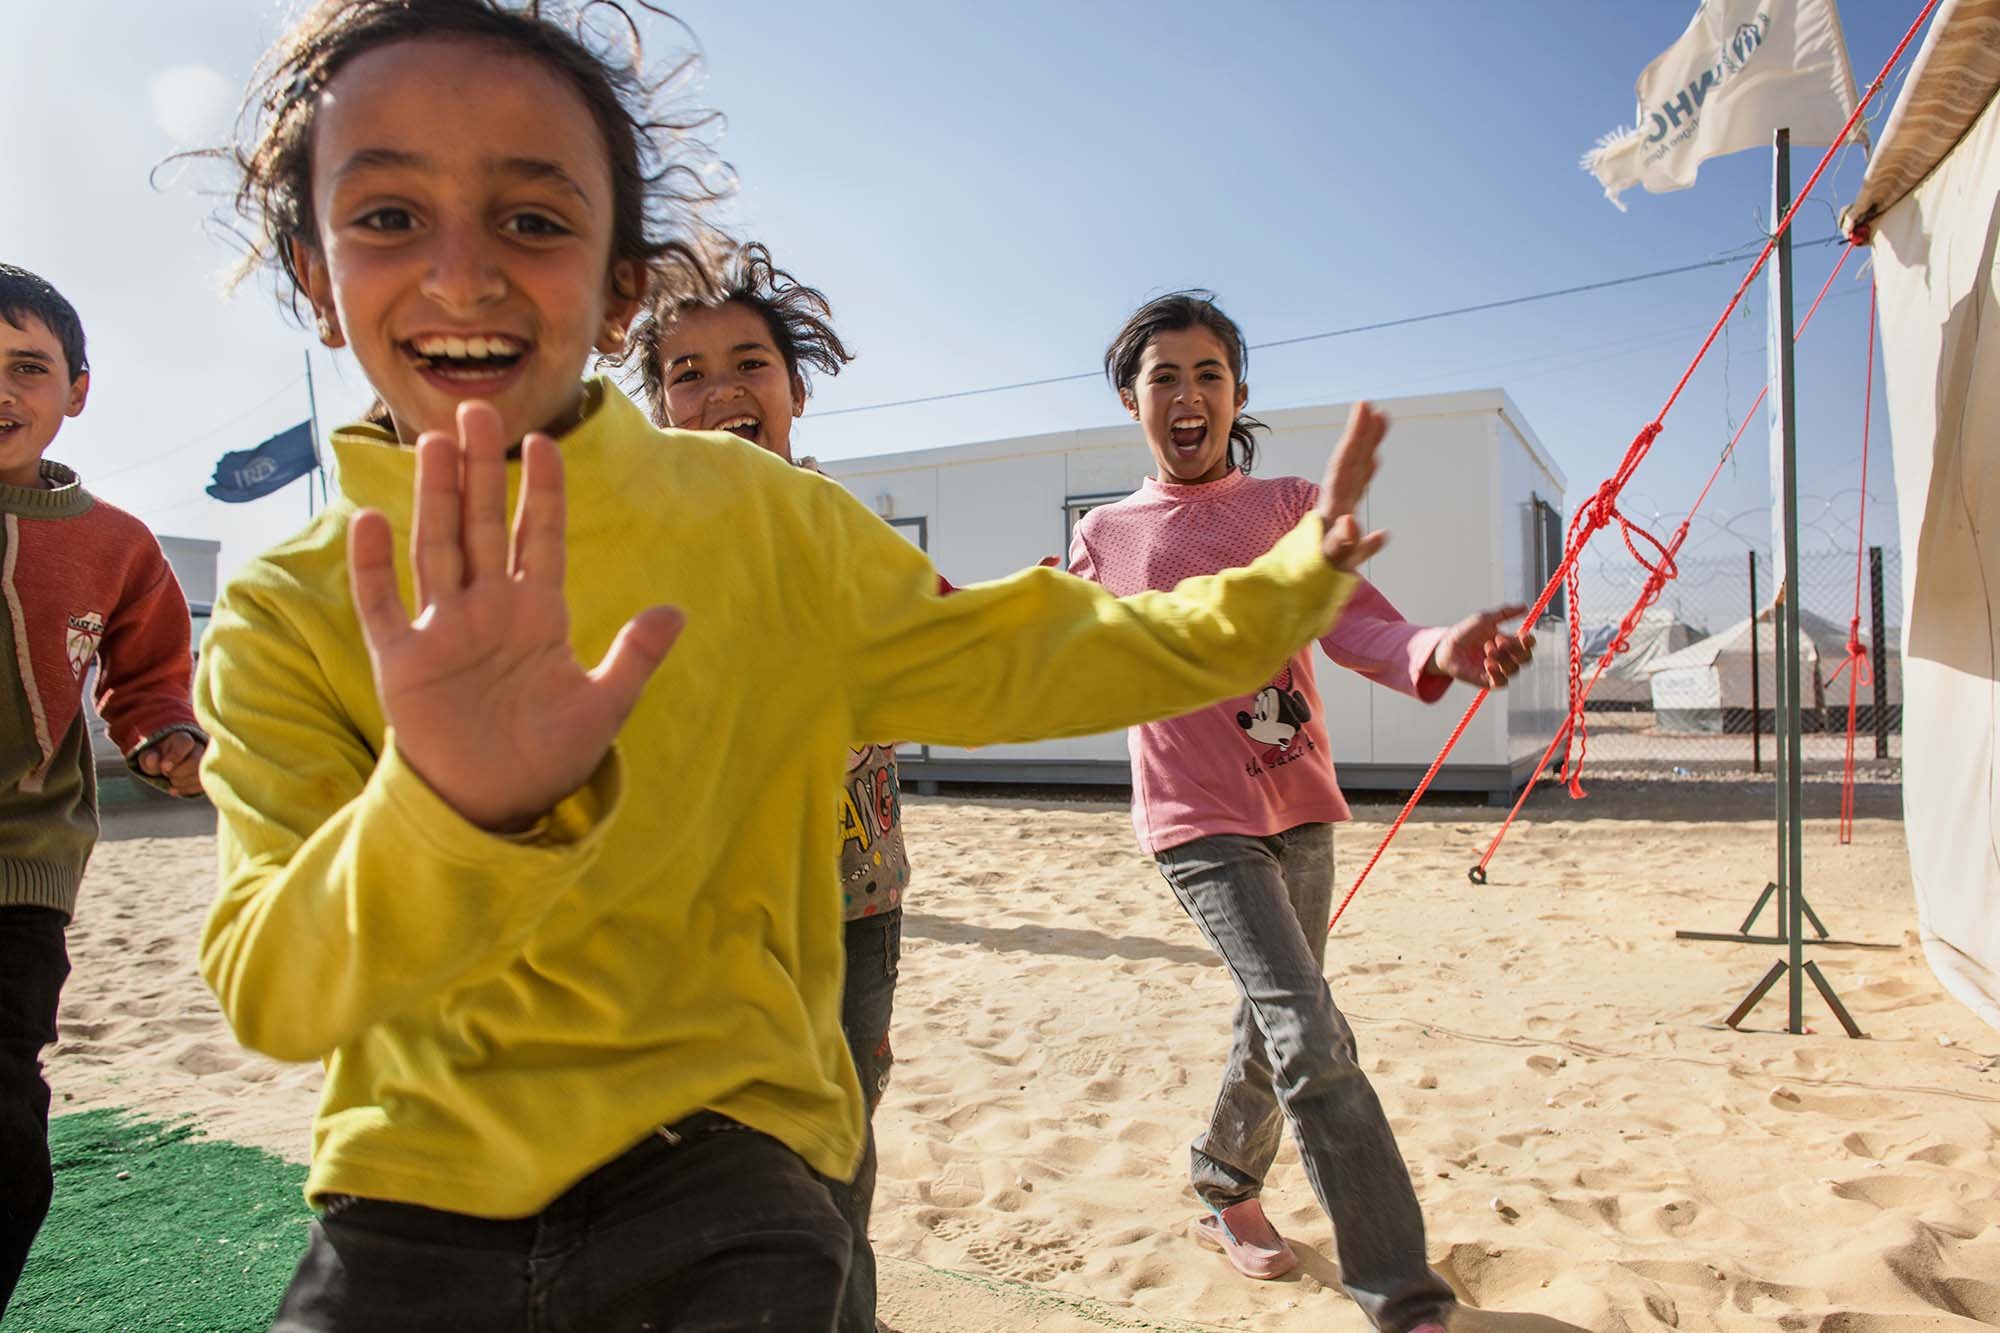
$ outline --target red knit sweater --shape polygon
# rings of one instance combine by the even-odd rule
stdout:
[[[98,667],[95,701],[114,742],[127,757],[176,729],[199,733],[190,703],[190,623],[186,603],[155,537],[139,520],[91,496],[67,468],[44,462],[47,491],[0,485],[0,597],[6,617],[0,624],[0,685],[10,697],[0,708],[0,906],[25,903],[73,911],[76,887],[97,833],[95,789],[83,701],[84,682],[93,659]]]

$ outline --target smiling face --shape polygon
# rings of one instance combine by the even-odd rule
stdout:
[[[612,261],[613,187],[604,139],[576,87],[543,62],[482,40],[446,38],[400,41],[357,56],[328,83],[315,114],[312,166],[316,250],[295,246],[294,258],[324,328],[351,347],[406,443],[425,430],[453,430],[457,403],[482,398],[499,409],[508,439],[569,424],[579,402],[581,377],[593,348],[613,348],[637,307],[637,265]]]
[[[741,302],[731,300],[714,307],[690,307],[681,312],[663,338],[658,353],[668,421],[677,430],[728,430],[791,462],[791,422],[803,412],[807,394],[801,377],[789,370],[763,315]]]
[[[88,372],[71,379],[60,340],[40,319],[23,313],[21,326],[0,316],[0,484],[32,488],[41,487],[40,462],[65,417],[75,417],[83,409],[89,385]]]
[[[1158,480],[1166,483],[1195,484],[1218,480],[1229,472],[1229,431],[1247,398],[1247,388],[1238,382],[1221,340],[1205,326],[1197,326],[1165,330],[1153,336],[1143,352],[1132,387],[1119,391],[1128,411],[1140,423],[1156,463]]]

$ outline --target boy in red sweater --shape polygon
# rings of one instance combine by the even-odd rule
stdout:
[[[98,662],[95,701],[112,737],[139,777],[180,797],[199,793],[198,763],[206,741],[192,714],[189,611],[157,541],[140,521],[92,497],[68,468],[42,459],[65,418],[80,414],[90,385],[81,324],[72,306],[44,280],[15,266],[0,264],[0,602],[0,873],[0,1315],[4,1313],[53,1193],[46,1131],[50,1094],[41,1072],[40,1049],[55,1040],[59,992],[69,970],[64,934],[98,830],[96,781],[82,694],[89,666]]]

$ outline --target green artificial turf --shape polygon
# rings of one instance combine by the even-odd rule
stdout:
[[[114,1109],[58,1116],[49,1127],[56,1182],[54,1202],[5,1317],[5,1333],[151,1333],[155,1330],[195,1333],[254,1333],[266,1329],[305,1245],[311,1216],[301,1194],[306,1169],[250,1147],[205,1138],[190,1124],[166,1124]]]

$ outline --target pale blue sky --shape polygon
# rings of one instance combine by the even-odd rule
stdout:
[[[1686,26],[1692,1],[1643,3],[1009,3],[742,4],[736,0],[689,0],[674,7],[706,48],[703,100],[729,117],[721,147],[742,181],[731,219],[828,296],[859,361],[816,393],[822,411],[1094,369],[1120,319],[1151,293],[1201,284],[1260,342],[1698,261],[1756,240],[1769,208],[1768,153],[1711,160],[1694,190],[1660,197],[1633,191],[1619,214],[1576,162],[1598,136],[1632,119],[1635,75]],[[281,315],[263,280],[220,294],[233,253],[203,225],[213,207],[188,180],[147,175],[180,142],[213,136],[289,7],[232,0],[0,0],[13,87],[0,161],[10,200],[0,223],[0,257],[43,272],[79,305],[91,339],[93,401],[53,450],[102,494],[170,533],[222,538],[225,568],[296,528],[306,512],[302,485],[244,507],[201,496],[214,461],[303,417],[305,333]],[[1732,266],[1558,301],[1255,354],[1251,366],[1252,408],[1496,386],[1511,393],[1571,479],[1571,506],[1599,482],[1659,404],[1739,277]],[[1855,518],[1865,283],[1842,280],[1800,350],[1801,442],[1809,549],[1836,546]],[[836,458],[1122,420],[1101,379],[900,409],[806,419],[797,438],[805,451]],[[1760,289],[1678,408],[1632,491],[1632,511],[1679,517],[1759,386],[1765,354]],[[1754,425],[1708,511],[1756,540],[1766,532],[1766,443]],[[1842,15],[1860,84],[1873,75],[1920,5],[1850,0]],[[366,401],[352,363],[314,350],[321,419],[329,427]],[[1895,539],[1879,386],[1872,536]],[[1818,197],[1844,205],[1860,180],[1862,155],[1846,149]],[[1799,263],[1800,312],[1831,266],[1833,249],[1810,249]],[[1703,524],[1690,550],[1740,556],[1741,541]],[[1801,239],[1832,234],[1832,206],[1802,214]],[[680,38],[668,24],[648,24],[658,51]],[[1801,182],[1818,151],[1798,154]]]

